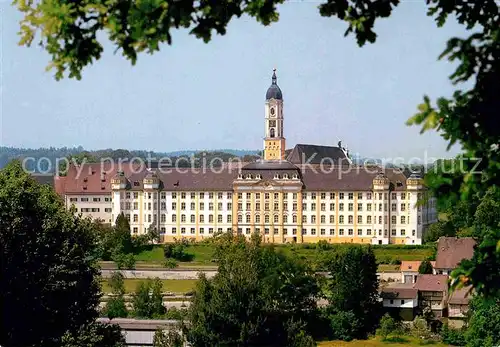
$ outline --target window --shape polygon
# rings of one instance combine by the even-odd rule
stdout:
[[[232,204],[233,203],[229,202],[227,204],[227,210],[231,211],[232,209]]]
[[[349,200],[353,200],[353,195],[355,194],[351,193],[348,193],[348,198]]]
[[[344,222],[344,217],[345,216],[341,215],[339,217],[339,224],[343,224]]]
[[[214,221],[214,217],[211,213],[209,216],[209,223],[213,223]]]
[[[249,203],[246,203],[246,210],[251,210],[251,203],[247,202]]]
[[[367,234],[369,236],[371,236],[371,229],[367,229],[366,235]]]
[[[190,207],[191,210],[195,210],[195,202],[191,202]]]
[[[133,232],[134,234],[138,233],[138,228],[136,227],[133,228]]]
[[[256,215],[255,218],[255,223],[260,223],[260,215]]]
[[[342,229],[339,229],[339,236],[343,236],[344,234],[344,229],[340,228]]]
[[[316,217],[317,216],[313,215],[311,217],[311,223],[316,223]]]
[[[348,211],[353,211],[353,203],[349,203],[348,206]]]
[[[265,224],[269,223],[269,215],[265,215],[264,218],[264,223],[267,223]]]
[[[334,235],[334,229],[330,229],[329,232],[330,235]]]
[[[133,222],[138,222],[138,214],[134,214],[133,217]]]
[[[134,199],[137,199],[138,197],[138,192],[134,192],[133,195]]]
[[[214,198],[214,194],[215,193],[211,192],[209,194],[209,199],[213,199]]]
[[[215,230],[213,228],[209,228],[209,234],[213,234],[213,230]]]
[[[279,223],[279,216],[278,215],[274,215],[274,223]]]
[[[292,205],[292,209],[293,211],[297,211],[297,203],[293,203]]]
[[[406,229],[401,229],[401,236],[405,236],[406,235],[405,230]]]
[[[334,203],[330,203],[330,211],[335,211],[335,204]]]
[[[246,215],[246,223],[251,223],[251,216],[250,215]],[[220,215],[221,219],[222,222],[222,215]]]
[[[181,214],[181,222],[185,223],[186,221],[186,215],[185,214]]]
[[[134,210],[138,210],[138,202],[134,202],[133,204],[133,208]]]
[[[378,207],[379,212],[382,212],[382,205],[383,207],[382,203],[379,203],[379,209]]]
[[[397,195],[394,191],[391,195],[391,198],[395,200],[396,198],[397,200]]]
[[[222,202],[218,202],[218,210],[222,210],[223,208]]]
[[[325,203],[321,203],[320,206],[320,210],[322,211],[326,211],[326,204]]]
[[[232,194],[233,193],[229,192],[227,194],[227,199],[232,199]]]
[[[94,197],[93,200],[93,202],[100,202],[101,199],[96,197]]]
[[[265,199],[268,200],[269,198],[269,193],[265,193]]]
[[[326,199],[326,193],[321,193],[320,197],[321,199],[322,200]]]
[[[204,215],[203,214],[199,216],[199,219],[200,223],[204,223]]]
[[[357,195],[357,199],[360,200],[363,198],[363,193],[358,193]]]
[[[406,199],[406,193],[402,192],[401,195],[401,199]]]
[[[362,217],[363,216],[359,215],[357,217],[357,223],[362,224]]]
[[[274,210],[279,210],[279,203],[275,202],[277,203],[274,203]]]
[[[348,224],[353,224],[353,217],[354,216],[350,215],[348,217]]]
[[[172,232],[174,235],[177,231],[175,227],[172,228]]]
[[[405,304],[405,300],[403,298],[401,301],[401,305],[404,305]]]
[[[358,236],[362,236],[362,229],[358,229],[357,232],[357,234]]]
[[[255,209],[258,211],[259,211],[261,207],[260,203],[256,203],[255,205]]]
[[[382,224],[382,216],[379,216],[378,224]]]
[[[344,198],[344,193],[339,193],[339,199],[343,200]]]
[[[222,199],[223,198],[223,194],[224,193],[220,192],[218,194],[218,199]]]
[[[251,199],[251,193],[246,193],[246,199]]]
[[[181,192],[181,199],[185,199],[186,197],[186,193],[185,192]]]
[[[373,204],[369,203],[367,205],[367,211],[372,211],[372,205]]]
[[[326,216],[325,215],[321,215],[320,219],[320,223],[322,224],[326,223]]]
[[[148,223],[151,223],[151,214],[148,214]]]
[[[200,235],[201,234],[204,234],[204,229],[202,226],[199,230]]]
[[[269,211],[269,203],[265,203],[264,207],[265,211]]]
[[[214,210],[214,203],[213,202],[209,202],[209,210],[212,211]]]
[[[242,223],[243,219],[243,216],[242,215],[238,215],[238,219],[237,217],[238,223]]]
[[[392,236],[396,236],[396,229],[392,229],[391,232],[391,234]]]
[[[293,193],[293,199],[296,200],[297,198],[297,193]]]
[[[331,224],[335,223],[335,216],[334,215],[330,215],[329,220]]]
[[[316,198],[316,193],[311,193],[310,197],[311,197],[312,200],[315,200]]]
[[[404,211],[402,212],[406,211],[406,205],[407,204],[403,203],[401,205],[401,211]]]
[[[191,234],[195,234],[195,228],[191,228],[190,230]]]
[[[396,224],[397,223],[396,218],[396,216],[391,216],[391,224]]]
[[[172,217],[172,222],[176,222],[177,221],[176,216],[176,214],[173,214]]]
[[[181,229],[181,234],[185,234],[186,230],[183,226]]]
[[[112,209],[110,208],[105,208],[105,212],[107,213],[111,213],[112,211]]]
[[[274,193],[274,198],[275,200],[279,199],[279,193]]]
[[[405,216],[401,216],[401,224],[406,224],[406,217]]]
[[[344,203],[340,203],[339,206],[339,211],[344,211]]]
[[[185,210],[186,208],[186,204],[187,203],[183,202],[181,204],[181,210]]]
[[[333,193],[330,193],[330,199],[335,199],[335,193],[331,192]]]
[[[227,223],[232,223],[232,215],[227,215]]]
[[[312,203],[311,206],[311,211],[316,211],[316,203]]]
[[[293,223],[297,223],[297,216],[295,215],[292,216],[292,221]]]
[[[172,208],[172,210],[176,210],[176,203],[174,202],[172,202],[171,210]],[[135,207],[135,202],[134,205]]]
[[[172,199],[176,199],[177,197],[177,196],[176,192],[172,192]]]
[[[205,206],[203,202],[200,202],[199,207],[200,205],[200,210],[204,210],[205,208]]]
[[[416,232],[413,228],[412,232],[412,236],[415,236]]]
[[[362,203],[358,203],[357,206],[357,210],[359,211],[363,211],[363,204]]]
[[[307,223],[307,216],[305,215],[302,216],[302,221],[303,223]]]
[[[288,216],[287,215],[283,215],[283,222],[284,224],[288,223]]]
[[[126,195],[126,199],[130,199],[131,195],[130,192],[127,192]],[[86,201],[88,201],[87,199]]]
[[[283,203],[283,210],[286,210],[284,211],[288,210],[288,203]]]
[[[367,216],[367,224],[371,224],[372,222],[372,216]]]
[[[306,203],[302,203],[302,209],[303,211],[307,211],[307,204]]]
[[[162,201],[160,204],[161,211],[162,210],[166,210],[166,202]]]

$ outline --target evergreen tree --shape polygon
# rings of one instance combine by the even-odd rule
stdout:
[[[426,260],[422,261],[419,267],[418,272],[420,274],[432,274],[433,272],[433,267],[430,261],[429,260]]]
[[[127,317],[128,313],[125,302],[124,295],[125,294],[124,277],[121,272],[113,272],[112,275],[108,281],[108,283],[111,288],[111,292],[113,296],[109,298],[104,309],[104,314],[110,319],[121,317]]]

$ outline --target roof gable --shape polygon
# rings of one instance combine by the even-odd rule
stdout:
[[[463,259],[471,259],[473,255],[474,251],[474,247],[476,243],[474,239],[470,237],[463,238],[451,237],[441,237],[438,241],[437,249],[436,264],[436,269],[455,269],[458,265]]]

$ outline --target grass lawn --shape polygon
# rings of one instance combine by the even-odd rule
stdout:
[[[449,346],[438,342],[434,343],[429,343],[429,342],[421,344],[418,340],[411,337],[405,337],[403,338],[407,342],[398,342],[382,341],[378,338],[371,339],[367,340],[356,340],[348,342],[338,341],[320,342],[318,346],[321,347],[413,347],[422,346],[445,347]]]
[[[190,291],[194,289],[197,280],[160,280],[163,284],[163,291],[167,291],[177,293],[185,293]],[[145,281],[140,279],[125,279],[124,281],[126,293],[131,293],[135,291],[140,282]],[[101,281],[102,287],[104,293],[109,293],[111,290],[106,280]]]
[[[413,247],[403,248],[399,246],[387,245],[389,246],[378,246],[373,248],[377,259],[382,262],[389,258],[401,260],[423,260],[433,254],[434,250],[428,247]],[[185,251],[193,256],[192,261],[186,262],[179,262],[178,267],[183,268],[212,267],[216,265],[213,261],[214,246],[205,244],[194,244],[187,247]],[[163,267],[164,259],[162,245],[157,245],[136,255],[137,264],[136,268],[147,267]],[[277,245],[276,248],[288,253],[293,252],[313,262],[317,261],[319,252],[313,245],[307,245],[303,246],[299,245],[292,246],[288,245]],[[398,271],[400,266],[394,265],[390,265],[382,264],[380,271]]]
[[[378,266],[378,271],[381,272],[399,272],[400,270],[400,265],[381,264],[380,264]]]

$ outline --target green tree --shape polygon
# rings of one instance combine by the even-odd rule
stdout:
[[[395,320],[390,315],[386,313],[381,319],[380,322],[380,326],[378,330],[377,331],[377,335],[381,336],[383,340],[387,339],[388,335],[396,331],[397,329],[397,325]]]
[[[75,334],[66,333],[63,337],[61,347],[126,347],[125,339],[122,334],[121,329],[118,325],[110,324],[105,324],[94,322],[84,326]]]
[[[496,299],[486,299],[477,296],[471,301],[470,308],[470,316],[468,324],[468,328],[465,335],[468,347],[489,347],[498,346],[500,343],[500,302]]]
[[[327,286],[328,290],[326,295],[329,303],[325,313],[332,319],[339,319],[343,326],[349,327],[351,330],[350,334],[344,333],[343,336],[350,336],[353,338],[366,338],[369,333],[374,331],[379,319],[378,287],[377,270],[377,263],[373,250],[370,246],[354,245],[350,245],[345,247],[341,247],[335,252],[333,252],[327,264],[328,271],[330,276]],[[350,312],[356,319],[358,323],[349,325],[344,323],[352,319],[346,314]]]
[[[64,334],[78,339],[81,332],[90,329],[98,316],[100,288],[98,277],[99,273],[94,255],[95,241],[95,225],[90,220],[77,217],[70,211],[65,209],[63,201],[50,187],[38,184],[24,171],[19,161],[13,161],[0,171],[0,248],[2,263],[0,267],[0,305],[4,319],[0,325],[0,345],[12,347],[50,346],[61,345]],[[107,346],[115,346],[112,342]]]
[[[63,160],[59,161],[59,163],[58,172],[59,176],[65,176],[67,175],[68,165],[66,164],[75,165],[80,165],[88,163],[94,163],[98,162],[98,158],[90,153],[86,151],[78,154],[73,154],[66,157],[67,161]]]
[[[424,102],[418,106],[418,113],[408,121],[407,125],[420,125],[423,131],[436,130],[450,145],[460,144],[464,152],[458,158],[463,165],[457,170],[447,171],[426,180],[426,184],[437,198],[439,206],[448,206],[462,201],[469,203],[477,198],[482,199],[489,187],[500,185],[499,145],[500,129],[497,125],[497,111],[500,107],[498,92],[500,84],[500,19],[498,2],[494,0],[470,2],[457,2],[441,0],[427,0],[428,14],[440,28],[451,17],[470,30],[466,38],[450,37],[440,58],[456,63],[456,69],[450,77],[451,82],[460,86],[450,98],[438,98],[434,106],[428,96],[424,96]],[[98,33],[105,32],[108,38],[134,65],[140,52],[157,52],[162,43],[172,44],[171,29],[189,28],[191,34],[208,42],[214,32],[223,35],[231,18],[248,15],[266,26],[280,19],[276,7],[285,0],[255,1],[238,0],[229,3],[198,2],[194,3],[153,1],[118,4],[112,2],[102,3],[86,0],[71,3],[60,1],[44,2],[17,0],[13,2],[24,15],[21,25],[21,44],[29,46],[35,38],[51,55],[50,67],[56,70],[55,77],[60,80],[69,69],[69,77],[80,78],[82,69],[101,57],[103,49]],[[373,29],[377,19],[391,16],[399,0],[325,0],[319,7],[320,15],[327,17],[337,17],[348,25],[345,35],[354,34],[360,46],[375,42],[377,36]],[[492,259],[498,269],[500,262],[500,231],[498,227],[482,233],[473,259],[452,273],[454,288],[472,284],[481,295],[500,295],[500,273],[491,274],[483,264],[485,260]]]
[[[173,330],[165,331],[159,329],[155,333],[153,340],[153,347],[184,347],[184,340],[182,336],[179,332]]]
[[[130,225],[128,220],[122,212],[117,216],[114,229],[115,229],[114,237],[115,241],[115,247],[118,248],[117,252],[127,254],[133,252],[133,246],[131,234],[131,230]]]
[[[104,310],[104,314],[110,319],[121,317],[128,317],[128,311],[126,307],[124,296],[125,293],[124,278],[123,274],[120,272],[113,272],[110,278],[109,277],[108,283],[111,289],[112,296],[107,300]]]
[[[429,260],[426,260],[422,261],[419,267],[418,272],[420,274],[432,274],[433,272],[433,267],[430,261]]]
[[[306,341],[306,335],[310,335],[312,319],[316,316],[316,297],[318,290],[314,274],[307,265],[298,259],[276,252],[273,247],[261,247],[259,235],[253,237],[248,243],[242,235],[234,236],[229,233],[219,238],[215,254],[218,261],[218,273],[209,280],[203,274],[198,281],[188,317],[190,325],[186,332],[188,342],[194,346],[292,346],[297,341]],[[293,334],[287,328],[294,325]]]
[[[162,282],[157,278],[153,280],[141,281],[137,287],[136,291],[133,296],[134,316],[140,318],[158,318],[164,316],[166,312],[166,309],[163,304],[162,291]]]

